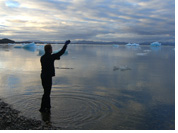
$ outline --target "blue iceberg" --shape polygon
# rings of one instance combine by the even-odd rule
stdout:
[[[34,52],[36,49],[36,44],[34,42],[32,43],[23,44],[23,48],[26,50]]]
[[[16,44],[15,43],[14,48],[24,48],[26,50],[31,51],[35,51],[36,49],[36,44],[34,43],[24,43],[22,44]]]
[[[126,44],[126,46],[141,46],[139,44],[135,43],[130,43]]]
[[[139,44],[135,43],[129,43],[125,45],[127,49],[136,50],[137,50],[141,49]]]
[[[161,45],[161,43],[157,42],[154,42],[149,45],[156,47],[162,46]]]
[[[36,44],[34,42],[32,43],[23,44],[23,48],[28,48],[26,49],[31,48],[36,48]]]

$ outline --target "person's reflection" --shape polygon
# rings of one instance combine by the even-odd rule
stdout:
[[[49,113],[41,113],[41,117],[43,121],[47,124],[51,124],[51,114]]]

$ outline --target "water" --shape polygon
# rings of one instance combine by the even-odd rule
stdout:
[[[60,61],[55,61],[56,75],[53,79],[53,85],[51,95],[51,115],[43,115],[38,111],[41,103],[41,97],[43,93],[43,89],[41,85],[40,72],[41,71],[39,51],[35,50],[30,51],[23,49],[18,49],[11,46],[0,46],[0,98],[9,103],[14,108],[22,112],[20,114],[30,118],[34,118],[64,129],[132,129],[175,129],[175,52],[174,47],[164,46],[160,48],[150,48],[150,46],[142,46],[139,48],[121,46],[117,47],[101,45],[77,45],[71,44],[68,48],[68,54],[62,56]],[[53,50],[56,50],[62,47],[62,45],[53,45]]]

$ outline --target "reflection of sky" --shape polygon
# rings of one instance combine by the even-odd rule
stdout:
[[[40,61],[39,63],[40,57],[36,57],[35,53],[31,53],[27,51],[26,51],[23,49],[12,49],[14,50],[6,51],[1,51],[0,57],[1,55],[1,60],[0,64],[1,68],[8,70],[23,71],[37,71],[41,68],[40,65]]]
[[[144,121],[151,118],[153,110],[154,116],[163,116],[161,109],[168,110],[167,107],[173,109],[175,102],[175,78],[174,80],[175,72],[175,51],[173,51],[171,47],[163,47],[158,51],[153,50],[148,46],[141,47],[141,49],[134,50],[128,49],[124,46],[120,46],[119,48],[114,48],[110,46],[71,45],[68,48],[69,55],[61,57],[60,61],[55,61],[56,71],[56,75],[53,79],[53,85],[51,97],[56,98],[55,96],[62,96],[62,94],[73,96],[73,98],[79,99],[80,97],[85,98],[84,95],[91,95],[96,101],[102,97],[105,103],[110,103],[110,108],[114,109],[111,116],[107,117],[103,122],[99,123],[106,124],[104,121],[111,121],[117,125],[126,122],[131,118],[135,121],[134,117]],[[30,107],[33,112],[39,107],[36,102],[40,103],[40,98],[42,94],[42,90],[40,78],[40,73],[41,69],[40,62],[40,56],[38,56],[38,51],[33,52],[29,52],[23,49],[10,49],[7,52],[0,48],[0,73],[1,95],[7,94],[9,97],[15,93],[21,96],[19,99],[9,98],[11,102],[16,104],[22,110],[28,114],[28,110]],[[131,70],[125,71],[113,71],[113,66],[122,66],[126,65],[131,68]],[[145,50],[151,50],[146,56],[137,56],[137,54],[142,52]],[[58,100],[53,102],[58,106]],[[53,116],[52,119],[56,119],[59,117]],[[74,68],[72,69],[59,69],[61,68]],[[27,109],[22,107],[27,104]],[[35,104],[33,109],[30,104]],[[173,110],[170,110],[166,113],[169,114]],[[58,46],[54,46],[54,50],[58,48]],[[28,100],[27,96],[29,96],[30,100],[28,104]],[[160,113],[154,113],[154,109]],[[118,119],[122,119],[119,123]],[[89,100],[88,98],[83,100]],[[65,103],[67,101],[61,101]],[[151,110],[151,112],[147,111]]]
[[[174,92],[174,54],[170,55],[169,50],[167,51],[163,49],[161,53],[156,53],[153,51],[146,56],[135,56],[137,52],[144,51],[142,50],[134,51],[129,51],[129,52],[122,47],[119,49],[114,49],[106,47],[94,47],[80,47],[80,52],[72,53],[76,56],[73,60],[62,60],[58,63],[66,66],[70,66],[76,69],[70,74],[73,74],[68,77],[70,81],[74,84],[78,83],[79,84],[87,84],[92,88],[87,88],[95,92],[95,85],[102,89],[98,89],[97,92],[98,94],[100,90],[103,96],[105,92],[107,96],[110,92],[112,92],[125,89],[129,91],[149,91],[146,95],[150,94],[153,100],[163,101],[167,103],[171,103],[174,102],[174,93],[168,93],[170,89]],[[121,66],[123,65],[128,65],[133,70],[123,72],[119,71],[113,72],[113,66]],[[146,47],[145,49],[150,49],[150,47]],[[112,89],[106,89],[110,87]],[[65,75],[65,73],[63,74],[60,75]],[[164,98],[167,97],[167,99]]]

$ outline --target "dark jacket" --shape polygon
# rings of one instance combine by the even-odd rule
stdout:
[[[51,77],[55,76],[55,72],[54,63],[55,60],[59,60],[61,55],[63,55],[67,47],[67,45],[64,45],[62,49],[57,53],[54,54],[46,53],[42,56],[41,57],[40,61],[41,63],[41,68],[42,68],[41,72],[41,76],[44,77]]]

